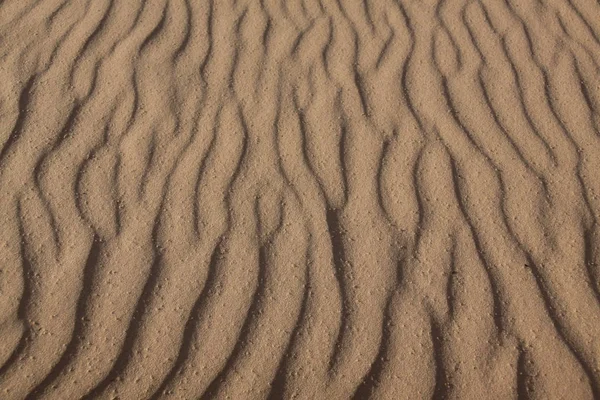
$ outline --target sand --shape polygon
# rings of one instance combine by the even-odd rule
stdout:
[[[600,399],[600,2],[591,0],[6,0],[0,6],[0,399],[6,399],[490,399]]]

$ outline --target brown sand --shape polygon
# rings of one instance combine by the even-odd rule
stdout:
[[[587,0],[0,0],[0,303],[0,399],[438,399],[600,399],[600,2]]]

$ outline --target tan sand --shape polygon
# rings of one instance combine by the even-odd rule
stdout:
[[[600,2],[590,0],[2,0],[0,8],[0,399],[444,399],[600,399]]]

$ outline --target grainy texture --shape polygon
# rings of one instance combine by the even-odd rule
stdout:
[[[0,399],[485,399],[600,399],[600,4],[595,0],[3,0],[0,6]]]

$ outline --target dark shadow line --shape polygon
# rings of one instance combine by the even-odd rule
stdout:
[[[208,386],[200,398],[200,400],[208,400],[216,398],[227,377],[234,368],[242,353],[249,343],[249,339],[256,329],[257,323],[256,317],[263,305],[265,295],[267,287],[266,283],[268,279],[267,266],[271,245],[268,241],[261,245],[258,252],[258,265],[257,284],[243,323],[233,349],[219,373],[214,378]]]
[[[199,324],[203,319],[206,313],[208,301],[216,286],[219,273],[219,266],[220,260],[224,252],[224,237],[222,236],[218,240],[213,250],[209,263],[207,276],[202,289],[190,311],[189,315],[184,328],[177,357],[166,376],[164,378],[160,385],[150,397],[150,400],[158,400],[168,387],[172,385],[176,377],[185,367],[186,363],[194,350]]]
[[[169,13],[168,6],[168,1],[163,8],[161,12],[162,16],[158,23],[144,40],[141,44],[138,53],[141,54],[150,43],[156,39],[163,29],[166,23],[166,20]]]
[[[441,326],[432,314],[430,317],[430,321],[431,327],[430,336],[432,344],[433,355],[435,366],[435,383],[432,398],[432,400],[437,400],[448,399],[451,395],[452,387],[451,380],[445,361],[446,350],[444,344],[444,334]]]
[[[328,207],[326,211],[326,219],[333,257],[334,271],[336,279],[338,282],[338,287],[341,298],[340,326],[328,365],[328,370],[329,374],[334,373],[339,362],[342,348],[341,347],[344,342],[349,329],[349,323],[348,319],[350,306],[346,286],[347,258],[343,241],[343,230],[340,220],[339,211]]]
[[[308,304],[310,300],[311,288],[310,263],[307,263],[305,270],[304,289],[303,299],[296,323],[291,333],[287,346],[278,366],[275,376],[271,383],[271,388],[267,400],[281,400],[286,399],[286,385],[290,366],[289,365],[293,357],[292,353],[297,344],[302,328],[305,326],[308,319]],[[307,252],[307,261],[310,247],[309,244]]]
[[[28,316],[29,308],[32,302],[32,298],[34,282],[34,271],[26,244],[26,237],[24,229],[22,208],[20,200],[16,200],[16,217],[18,221],[18,227],[20,244],[19,249],[21,261],[23,287],[21,297],[19,300],[17,311],[17,317],[23,324],[24,328],[18,343],[8,358],[0,368],[0,376],[3,376],[16,362],[21,359],[29,346],[33,337],[32,328]]]
[[[211,157],[216,146],[217,137],[220,126],[220,118],[222,107],[220,107],[217,112],[213,121],[212,137],[205,152],[202,157],[199,168],[195,177],[194,194],[193,200],[192,217],[194,222],[193,225],[196,238],[200,238],[200,223],[199,194],[203,176],[207,171],[207,164],[210,157]]]
[[[528,353],[523,344],[518,344],[518,353],[516,377],[517,387],[517,400],[531,400],[530,391],[530,387],[532,383],[532,375],[528,364],[532,363]]]
[[[90,304],[98,270],[100,267],[100,261],[102,248],[102,244],[98,236],[94,235],[85,265],[83,269],[82,284],[76,306],[74,327],[72,331],[71,338],[59,360],[41,382],[34,387],[27,396],[27,400],[33,400],[43,397],[44,393],[59,377],[75,359],[81,349],[87,329],[88,324],[87,312],[90,307]]]
[[[371,399],[375,390],[380,383],[383,372],[390,359],[390,352],[392,345],[391,340],[394,323],[392,308],[395,297],[399,292],[400,288],[403,283],[403,272],[401,265],[403,260],[398,260],[395,288],[389,294],[384,309],[381,330],[381,338],[379,344],[379,348],[377,353],[369,368],[368,372],[364,375],[360,384],[353,393],[352,400],[362,400]]]
[[[33,74],[28,80],[21,91],[19,97],[18,102],[19,112],[15,124],[9,136],[3,145],[0,151],[0,166],[4,162],[7,154],[21,136],[26,119],[29,117],[28,108],[30,104],[30,99],[37,75]]]
[[[162,264],[162,255],[155,250],[154,258],[141,294],[137,301],[136,305],[125,332],[125,337],[119,353],[110,370],[106,376],[83,396],[81,400],[91,400],[99,398],[108,386],[117,380],[123,373],[130,364],[135,351],[135,343],[143,326],[142,321],[148,310],[152,301],[152,297],[159,282],[159,277]],[[158,224],[158,216],[155,221],[152,236],[153,248],[156,249]]]
[[[460,185],[458,179],[459,176],[455,162],[450,155],[450,161],[452,176],[453,189],[461,212],[469,228],[472,238],[479,260],[483,266],[487,276],[491,289],[493,307],[493,318],[495,327],[496,327],[498,336],[501,336],[505,330],[504,325],[504,314],[501,299],[502,295],[500,288],[496,282],[492,269],[488,264],[474,225],[461,195]]]
[[[185,31],[183,40],[179,45],[175,51],[173,57],[173,62],[175,62],[183,55],[191,40],[192,34],[191,35],[192,27],[192,8],[191,10],[190,0],[183,0],[186,16]]]
[[[524,250],[526,257],[527,263],[531,272],[543,301],[549,318],[558,336],[566,346],[578,362],[586,375],[593,395],[593,399],[600,399],[600,388],[596,379],[593,366],[589,365],[581,353],[567,336],[563,330],[561,325],[556,315],[558,314],[552,303],[552,296],[548,293],[548,289],[545,280],[539,270],[539,268],[533,261],[529,253]]]

